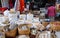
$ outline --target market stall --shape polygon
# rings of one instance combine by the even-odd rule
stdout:
[[[60,21],[55,21],[57,20],[51,21],[51,19],[45,17],[46,13],[47,13],[45,8],[38,8],[41,10],[37,10],[31,11],[33,10],[24,9],[25,7],[24,0],[16,0],[14,6],[13,6],[12,1],[11,3],[12,0],[10,2],[11,7],[12,6],[14,7],[12,9],[8,10],[8,9],[3,12],[3,14],[0,14],[0,38],[58,38],[56,37],[60,38],[59,36],[60,32]],[[4,2],[4,4],[5,4],[5,3]],[[2,9],[1,8],[1,10],[2,10]],[[20,14],[20,12],[21,12],[21,13]],[[12,4],[12,5],[11,5],[11,4]]]

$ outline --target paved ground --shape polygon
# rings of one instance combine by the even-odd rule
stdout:
[[[56,34],[57,38],[60,38],[60,32],[56,32]]]

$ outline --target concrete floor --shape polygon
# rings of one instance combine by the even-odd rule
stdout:
[[[60,38],[60,32],[56,32],[55,35],[56,33],[57,38]]]

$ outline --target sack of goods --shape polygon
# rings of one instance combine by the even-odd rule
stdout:
[[[19,17],[19,20],[26,20],[26,15],[25,14],[21,14]]]
[[[19,25],[21,24],[24,24],[26,22],[23,20],[19,20],[14,22]]]
[[[29,35],[30,33],[30,27],[29,29],[28,24],[22,24],[18,26],[18,33],[21,35]]]
[[[36,38],[51,38],[51,32],[49,31],[46,31],[42,32],[38,32],[38,35],[37,33]]]
[[[28,24],[32,24],[33,20],[25,20],[25,23]]]
[[[15,13],[11,14],[10,12],[9,17],[9,21],[13,20],[16,21],[17,19],[17,14],[16,13],[14,14]]]
[[[33,20],[33,14],[29,13],[28,15],[27,13],[27,20]]]
[[[4,24],[0,24],[0,32],[4,32],[3,31],[4,26],[7,26]]]
[[[33,20],[33,22],[39,22],[39,17],[34,17]]]
[[[9,21],[13,21],[11,20],[17,21],[18,19],[18,17],[16,16],[18,16],[14,9],[11,9],[8,17],[9,17]]]
[[[31,38],[27,35],[21,35],[19,36],[17,37],[19,38]]]
[[[7,21],[8,21],[8,17],[6,17],[2,15],[0,15],[0,23]]]
[[[0,30],[2,33],[3,29],[3,26],[0,26]]]
[[[0,32],[0,38],[5,38],[5,33],[4,32]]]

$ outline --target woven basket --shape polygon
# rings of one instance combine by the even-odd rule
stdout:
[[[27,23],[26,26],[29,28],[26,30],[22,30],[19,28],[25,25],[25,24],[20,24],[22,25],[18,26],[18,33],[22,35],[29,35],[30,33],[30,29],[27,25]]]
[[[51,29],[55,31],[60,31],[60,22],[53,22],[49,23],[51,24]]]
[[[17,28],[14,29],[9,31],[5,31],[6,30],[4,29],[3,28],[3,32],[4,30],[6,35],[8,37],[15,37],[17,33]]]

